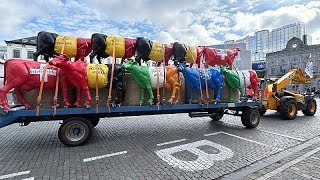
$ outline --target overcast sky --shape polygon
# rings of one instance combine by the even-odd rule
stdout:
[[[232,0],[76,0],[0,0],[0,44],[5,45],[4,40],[12,40],[25,37],[36,36],[39,31],[45,31],[54,32],[59,34],[86,37],[90,37],[92,33],[102,33],[108,35],[115,35],[125,37],[134,37],[141,36],[164,43],[170,43],[176,41],[192,45],[210,45],[224,42],[226,40],[238,39],[251,34],[259,30],[268,29],[273,29],[287,24],[301,22],[305,23],[309,33],[313,38],[313,44],[320,44],[320,1],[290,0],[267,0],[263,1],[259,0],[246,0],[242,1]]]

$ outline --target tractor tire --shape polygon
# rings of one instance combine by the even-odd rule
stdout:
[[[260,122],[260,114],[258,109],[254,108],[249,108],[251,109],[248,109],[242,112],[241,121],[243,125],[247,128],[254,128],[258,126]]]
[[[286,99],[283,103],[279,108],[279,111],[283,119],[288,120],[292,120],[296,118],[297,112],[297,104],[295,100],[291,99]]]
[[[60,127],[58,132],[58,136],[61,142],[62,143],[67,146],[71,147],[84,145],[90,138],[92,133],[92,128],[93,130],[92,124],[87,119],[80,117],[72,117],[68,119],[64,121],[64,122]]]
[[[303,114],[306,116],[314,116],[314,115],[316,112],[317,108],[317,104],[315,99],[313,98],[309,100],[308,100],[307,104],[307,108],[306,110],[302,110]]]

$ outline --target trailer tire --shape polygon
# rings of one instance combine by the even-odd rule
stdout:
[[[93,127],[91,123],[86,119],[81,117],[73,117],[64,121],[64,122],[60,127],[58,132],[58,136],[61,142],[62,143],[67,146],[71,147],[84,145],[90,138],[91,136]]]
[[[314,116],[314,115],[316,112],[317,108],[317,104],[315,99],[313,98],[309,100],[308,99],[307,105],[307,109],[303,110],[302,111],[305,116]]]
[[[243,125],[247,128],[254,128],[258,126],[260,122],[260,114],[258,110],[259,109],[253,108],[249,108],[251,109],[248,109],[242,112],[241,121]]]
[[[213,120],[211,121],[218,121],[222,119],[224,114],[224,109],[219,109],[216,113],[216,115],[213,115],[209,117]]]
[[[260,116],[263,116],[266,112],[267,111],[264,106],[260,107],[259,106],[259,110]]]
[[[279,111],[283,119],[288,120],[292,120],[296,118],[297,112],[297,104],[295,100],[291,99],[286,99],[282,104],[279,109]]]

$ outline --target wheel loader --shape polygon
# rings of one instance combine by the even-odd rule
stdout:
[[[314,98],[314,94],[310,91],[305,92],[307,93],[302,94],[299,92],[295,92],[287,90],[287,84],[311,84],[311,80],[308,80],[306,76],[301,69],[297,68],[291,70],[286,74],[282,77],[273,83],[267,86],[264,91],[264,96],[260,110],[260,115],[265,114],[266,110],[277,110],[281,115],[283,119],[291,120],[296,118],[297,111],[302,110],[303,114],[307,116],[313,116],[316,112],[317,108],[317,104]]]

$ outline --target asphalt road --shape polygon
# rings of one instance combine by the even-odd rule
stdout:
[[[265,175],[269,172],[261,172],[264,168],[276,163],[276,158],[283,159],[290,158],[285,162],[290,162],[297,157],[289,158],[292,152],[310,148],[316,149],[317,140],[320,136],[320,114],[318,108],[318,113],[313,117],[307,117],[300,113],[296,119],[291,121],[281,119],[278,113],[269,112],[261,118],[260,125],[254,129],[246,129],[241,123],[240,117],[225,115],[221,122],[212,122],[210,118],[189,118],[187,114],[160,115],[103,119],[94,130],[92,138],[85,146],[69,148],[63,145],[59,140],[57,134],[60,121],[32,123],[25,127],[20,127],[18,123],[0,129],[0,179],[111,179],[213,179],[218,178],[233,179],[254,179],[262,176],[266,179],[273,178],[277,179],[276,176]]]

